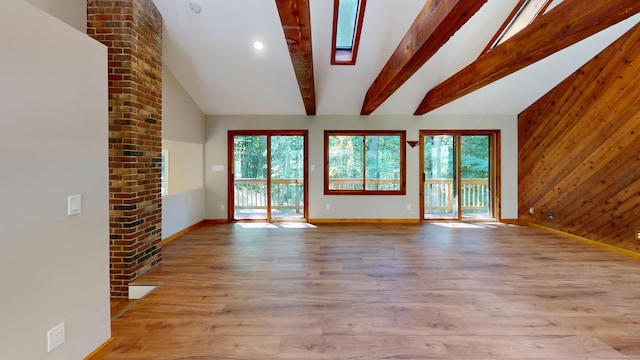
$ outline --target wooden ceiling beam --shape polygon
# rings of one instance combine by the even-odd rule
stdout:
[[[309,0],[276,0],[276,3],[290,55],[307,115],[316,115],[316,107],[314,77],[311,32],[311,26]]]
[[[429,91],[415,112],[415,115],[422,115],[507,76],[546,57],[555,53],[640,12],[640,0],[613,0],[601,1],[565,0],[547,13],[539,17],[511,38],[480,57],[474,62]]]
[[[369,115],[387,99],[446,43],[488,0],[428,0],[401,41],[368,90],[366,94],[360,115]]]

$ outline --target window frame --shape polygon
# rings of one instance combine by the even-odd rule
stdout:
[[[522,13],[531,0],[519,0],[518,4],[514,8],[513,10],[485,48],[480,55],[484,55],[499,45],[503,38],[514,24]],[[544,0],[543,4],[539,10],[528,23],[530,24],[536,19],[540,16],[544,14],[553,1],[551,0]]]
[[[355,65],[358,51],[362,26],[366,4],[366,0],[359,0],[359,1],[354,29],[353,41],[351,49],[338,49],[336,44],[337,40],[339,6],[340,0],[334,0],[333,24],[332,33],[331,58],[331,65]]]
[[[406,195],[406,130],[324,130],[324,195]],[[362,190],[338,190],[329,188],[329,174],[330,170],[329,165],[330,156],[329,151],[329,138],[332,136],[361,136],[365,138],[368,136],[399,136],[400,175],[399,182],[400,188],[397,190],[367,190],[365,185],[367,180],[366,173],[366,147],[363,151],[363,176],[362,180],[364,185]]]

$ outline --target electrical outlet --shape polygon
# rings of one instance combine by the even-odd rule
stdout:
[[[408,210],[406,211],[411,211],[412,208],[411,204],[407,204],[406,208]]]
[[[65,332],[64,323],[61,323],[47,332],[47,352],[51,351],[62,344],[65,340]]]
[[[636,239],[640,240],[640,230],[636,230]]]
[[[224,204],[220,204],[219,208],[221,210],[219,211],[224,211],[225,209],[225,205]]]
[[[534,208],[530,207],[528,210],[528,212],[531,216],[532,215],[534,214]]]
[[[330,208],[330,204],[326,204],[325,206],[325,210],[329,211],[331,207]]]

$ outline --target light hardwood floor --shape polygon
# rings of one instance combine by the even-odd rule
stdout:
[[[529,228],[500,224],[367,224],[319,225],[315,228],[291,228],[270,224],[231,224],[203,226],[165,245],[163,264],[137,282],[163,284],[111,322],[116,346],[104,359],[497,359],[640,359],[640,260]]]

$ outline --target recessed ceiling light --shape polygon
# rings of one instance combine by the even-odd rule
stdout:
[[[254,48],[258,50],[262,50],[264,48],[264,44],[263,43],[259,41],[255,41],[253,44]]]
[[[189,9],[190,7],[191,11],[197,14],[199,14],[201,11],[201,7],[198,3],[194,2],[190,2],[189,5]]]

